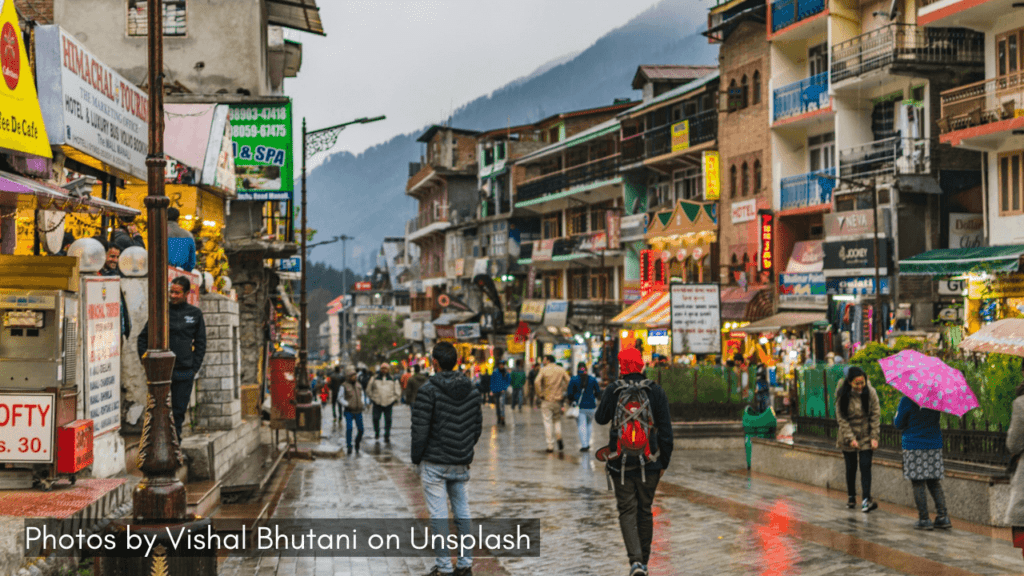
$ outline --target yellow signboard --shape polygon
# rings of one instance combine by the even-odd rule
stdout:
[[[688,149],[690,147],[689,134],[689,120],[683,120],[683,121],[673,124],[671,128],[671,148],[672,152],[676,152]]]
[[[1024,275],[1016,274],[993,276],[983,279],[973,277],[969,278],[968,287],[968,299],[975,300],[993,298],[1007,298],[1024,297]]]
[[[718,151],[703,151],[703,174],[705,189],[704,199],[707,201],[720,199],[720,159]]]
[[[36,92],[35,83],[29,63],[13,0],[2,0],[3,7],[0,13],[0,83],[0,149],[16,153],[52,158],[51,151]]]

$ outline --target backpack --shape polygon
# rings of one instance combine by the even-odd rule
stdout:
[[[624,484],[624,478],[628,457],[638,461],[642,478],[646,482],[645,465],[656,460],[659,456],[656,440],[657,432],[649,397],[651,380],[644,380],[639,382],[620,380],[617,404],[611,427],[618,432],[615,453],[609,459],[621,458],[620,473],[620,482]],[[630,470],[636,466],[629,466]]]

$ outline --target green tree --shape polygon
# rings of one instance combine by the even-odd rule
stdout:
[[[392,319],[390,315],[384,314],[370,316],[367,321],[368,325],[366,334],[359,337],[360,349],[356,354],[356,359],[369,365],[383,360],[387,352],[405,344],[405,340],[398,323]]]

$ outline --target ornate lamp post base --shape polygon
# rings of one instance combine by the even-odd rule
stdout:
[[[95,559],[94,573],[109,576],[183,576],[214,575],[217,571],[217,550],[200,549],[200,538],[190,539],[191,535],[202,537],[203,547],[208,540],[208,534],[213,534],[212,521],[208,518],[193,517],[184,523],[139,525],[122,520],[113,522],[108,526],[106,533],[115,535],[117,550]]]

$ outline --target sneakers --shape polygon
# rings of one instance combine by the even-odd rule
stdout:
[[[848,509],[854,509],[856,506],[856,497],[854,496],[849,496],[847,505]]]
[[[868,513],[878,508],[877,503],[873,500],[869,498],[865,498],[862,502],[861,511],[864,513]]]
[[[580,452],[588,452],[590,448],[588,447],[590,446],[585,446],[580,449]]]
[[[472,567],[459,568],[457,567],[452,574],[455,576],[472,576]]]
[[[631,566],[628,576],[648,576],[648,572],[646,566],[638,562],[634,562]]]
[[[946,515],[936,517],[934,524],[934,527],[940,529],[951,529],[952,526],[949,517]]]
[[[560,452],[564,450],[564,444],[562,439],[558,439],[557,441],[558,449]]]
[[[920,530],[926,530],[930,531],[934,529],[934,525],[930,519],[925,518],[919,520],[914,524],[914,528]]]
[[[450,576],[454,574],[453,572],[441,572],[439,568],[435,566],[430,572],[424,576]]]

